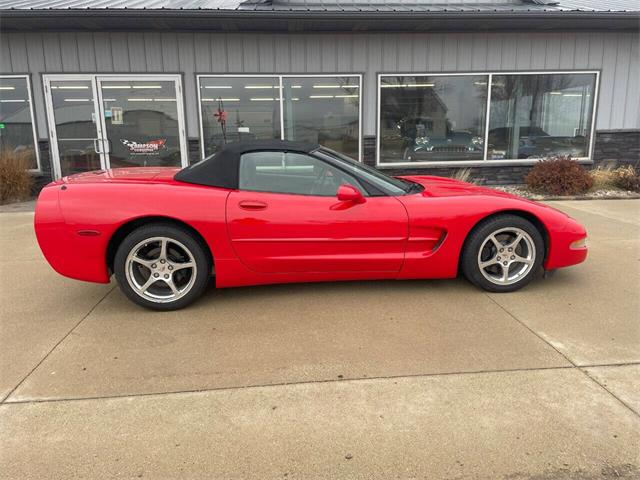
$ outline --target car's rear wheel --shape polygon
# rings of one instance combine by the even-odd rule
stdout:
[[[114,273],[121,289],[132,301],[145,307],[157,310],[173,310],[182,308],[196,300],[204,292],[209,280],[211,262],[208,253],[200,240],[189,231],[178,226],[167,224],[150,224],[139,228],[130,233],[122,242],[117,250],[114,261]]]
[[[486,290],[496,292],[509,292],[517,290],[528,284],[540,269],[545,254],[543,237],[538,229],[530,221],[518,216],[505,214],[490,218],[477,226],[471,233],[465,244],[461,261],[462,270],[466,278],[477,286]]]

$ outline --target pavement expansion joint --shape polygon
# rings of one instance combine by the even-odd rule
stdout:
[[[143,397],[163,396],[241,390],[264,388],[272,388],[292,386],[337,383],[392,380],[418,378],[472,375],[499,374],[504,373],[521,373],[573,369],[582,371],[582,368],[626,366],[631,365],[639,365],[640,361],[636,363],[587,365],[583,367],[571,366],[538,367],[489,370],[465,371],[386,376],[370,377],[360,377],[337,379],[329,379],[292,382],[257,384],[239,386],[178,390],[162,392],[150,392],[129,394],[82,397],[55,398],[51,399],[5,400],[2,405],[12,405],[46,403],[73,402],[78,401],[120,399]],[[637,415],[635,411],[605,388],[606,391]],[[601,386],[597,381],[589,377],[593,381]]]
[[[60,345],[82,324],[86,318],[90,316],[93,311],[113,292],[116,287],[113,286],[100,298],[76,324],[59,340],[25,376],[5,397],[0,400],[0,405],[11,402],[6,402],[11,396],[33,373],[56,349]]]
[[[586,368],[594,367],[597,365],[591,365],[587,366],[583,365],[578,365],[565,354],[550,342],[519,319],[506,308],[489,295],[484,294],[507,314],[525,328],[554,350],[560,355],[575,368],[585,375],[589,379],[605,391],[622,405],[640,418],[640,413],[638,412],[628,404],[599,382],[586,371]]]

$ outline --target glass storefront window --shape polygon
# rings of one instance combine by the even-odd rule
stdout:
[[[524,72],[493,74],[489,72],[474,74],[428,75],[399,75],[383,74],[379,75],[378,164],[392,166],[399,163],[470,162],[538,159],[561,155],[582,159],[589,158],[597,84],[597,72],[528,73]]]
[[[280,83],[278,77],[201,77],[199,84],[200,92],[202,131],[204,151],[204,157],[214,153],[224,144],[257,139],[281,139],[280,124]]]
[[[226,143],[258,139],[283,139],[319,143],[357,159],[360,157],[360,75],[334,76],[312,76],[272,75],[268,76],[226,76],[222,77],[204,76],[199,77],[200,100],[203,156],[211,155]]]
[[[55,74],[43,76],[46,109],[49,122],[51,146],[51,164],[55,178],[98,169],[163,166],[186,166],[187,161],[180,79],[178,75],[134,75]]]
[[[150,78],[142,80],[99,80],[102,98],[105,134],[108,144],[108,156],[111,168],[139,166],[181,166],[180,134],[175,81],[167,81]]]
[[[360,84],[358,76],[346,76],[342,77],[284,77],[283,81],[284,139],[302,141],[320,144],[347,155],[355,159],[359,158],[360,118]]]
[[[56,80],[50,82],[51,96],[51,102],[55,124],[57,149],[59,153],[60,171],[63,176],[101,168],[100,154],[95,150],[97,134],[95,104],[93,93],[93,86],[90,80]]]
[[[379,158],[381,163],[472,160],[482,160],[484,156],[484,134],[486,119],[486,107],[488,91],[488,75],[454,75],[450,76],[380,76],[380,132],[380,143]]]
[[[568,155],[574,158],[589,157],[589,150],[596,74],[530,74],[528,75],[493,75],[488,138],[488,160],[511,159],[543,158],[556,155]]]
[[[0,76],[0,153],[5,151],[25,155],[30,170],[39,170],[39,159],[36,146],[35,131],[33,121],[29,82],[27,76]]]

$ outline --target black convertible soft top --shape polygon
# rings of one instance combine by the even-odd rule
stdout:
[[[287,151],[301,153],[309,153],[318,149],[320,145],[312,143],[308,143],[278,140],[258,140],[229,144],[215,154],[179,171],[174,177],[175,180],[187,183],[233,189],[237,189],[239,182],[239,167],[241,154],[257,151]]]

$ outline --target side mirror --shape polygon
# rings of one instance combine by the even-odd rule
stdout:
[[[364,203],[365,199],[361,192],[356,188],[347,184],[343,184],[339,186],[337,192],[337,196],[338,200],[343,202]]]

